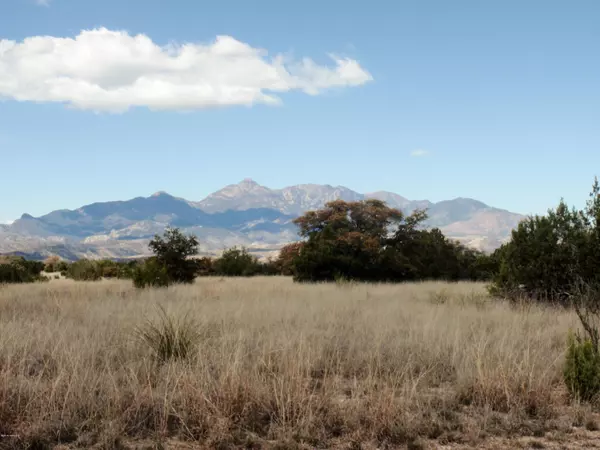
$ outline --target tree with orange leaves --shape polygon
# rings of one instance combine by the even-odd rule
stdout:
[[[285,262],[286,274],[293,274],[296,281],[328,281],[342,278],[365,281],[395,281],[437,279],[451,280],[466,279],[483,279],[490,274],[483,271],[486,255],[466,247],[445,237],[438,228],[428,230],[423,227],[428,215],[419,209],[408,215],[377,200],[368,200],[352,202],[338,200],[326,204],[323,209],[308,212],[294,221],[299,228],[299,234],[304,240],[299,243],[291,244],[282,250],[279,260]]]
[[[340,200],[327,203],[323,209],[309,212],[293,221],[299,228],[299,235],[306,240],[296,249],[297,253],[293,258],[293,270],[296,281],[309,281],[332,280],[339,278],[346,278],[379,281],[385,273],[382,269],[381,260],[390,241],[398,230],[416,228],[426,217],[423,211],[417,211],[406,217],[400,210],[389,207],[382,201],[372,199],[363,201],[347,202]]]

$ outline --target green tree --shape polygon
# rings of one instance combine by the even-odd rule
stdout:
[[[155,255],[156,263],[164,267],[169,280],[175,283],[191,283],[195,280],[197,269],[197,262],[190,257],[198,255],[198,239],[194,236],[186,236],[177,228],[168,227],[165,231],[163,236],[156,235],[149,243],[149,247]]]
[[[494,281],[493,291],[509,297],[525,295],[543,301],[570,301],[576,287],[582,283],[589,286],[600,286],[600,187],[596,178],[586,207],[582,210],[570,208],[562,199],[556,209],[550,209],[546,215],[531,216],[521,222],[511,235],[511,240],[495,253],[498,263],[499,269]]]
[[[299,228],[299,235],[305,239],[300,251],[294,259],[294,273],[296,281],[310,281],[333,280],[340,278],[374,280],[380,278],[380,258],[391,230],[405,218],[401,211],[386,206],[384,202],[377,200],[369,200],[354,202],[338,200],[326,204],[323,209],[309,212],[293,221]]]

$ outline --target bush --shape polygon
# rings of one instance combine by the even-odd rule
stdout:
[[[133,283],[136,288],[157,287],[167,287],[171,284],[171,280],[168,274],[166,267],[159,262],[156,258],[153,257],[148,259],[143,263],[138,265],[133,271],[132,277]]]
[[[240,248],[234,247],[224,251],[220,258],[217,259],[214,263],[214,270],[217,275],[234,277],[239,276],[251,276],[259,274],[263,272],[263,267],[256,257],[250,254],[246,248]]]
[[[0,262],[0,283],[29,283],[37,281],[45,281],[40,274],[44,267],[43,263],[36,261],[28,261],[20,257],[12,257]]]
[[[67,277],[77,281],[97,281],[102,278],[102,274],[101,269],[97,262],[84,259],[82,259],[71,264],[68,269],[67,273]]]
[[[570,334],[568,340],[568,347],[563,375],[566,385],[572,396],[582,401],[590,401],[596,398],[600,391],[600,355],[597,349],[589,338],[582,339],[579,335]]]
[[[158,321],[147,320],[144,325],[136,329],[136,333],[140,340],[150,348],[158,361],[163,362],[174,359],[185,359],[189,357],[196,346],[199,339],[199,333],[197,324],[186,316],[178,320],[172,316],[168,315],[163,307],[158,307]]]

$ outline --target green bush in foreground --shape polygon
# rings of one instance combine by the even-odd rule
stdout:
[[[582,401],[590,401],[596,398],[600,391],[600,354],[589,338],[582,339],[579,335],[570,334],[568,340],[568,347],[563,374],[565,382],[572,396]]]

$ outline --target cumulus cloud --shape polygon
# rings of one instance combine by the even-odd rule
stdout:
[[[265,50],[252,47],[229,36],[217,36],[214,41],[206,44],[190,43],[159,46],[146,35],[131,35],[126,32],[101,28],[83,31],[74,38],[43,36],[30,37],[20,42],[0,39],[0,96],[20,101],[41,102],[61,102],[76,108],[100,111],[122,112],[132,107],[147,107],[154,110],[190,110],[231,105],[278,104],[282,101],[277,94],[296,90],[311,95],[316,95],[327,89],[362,85],[372,80],[372,76],[355,60],[330,54],[331,65],[320,65],[308,58],[293,60],[283,55],[268,56]]]
[[[429,151],[422,149],[418,149],[411,151],[411,153],[410,153],[412,157],[421,157],[429,155]]]

